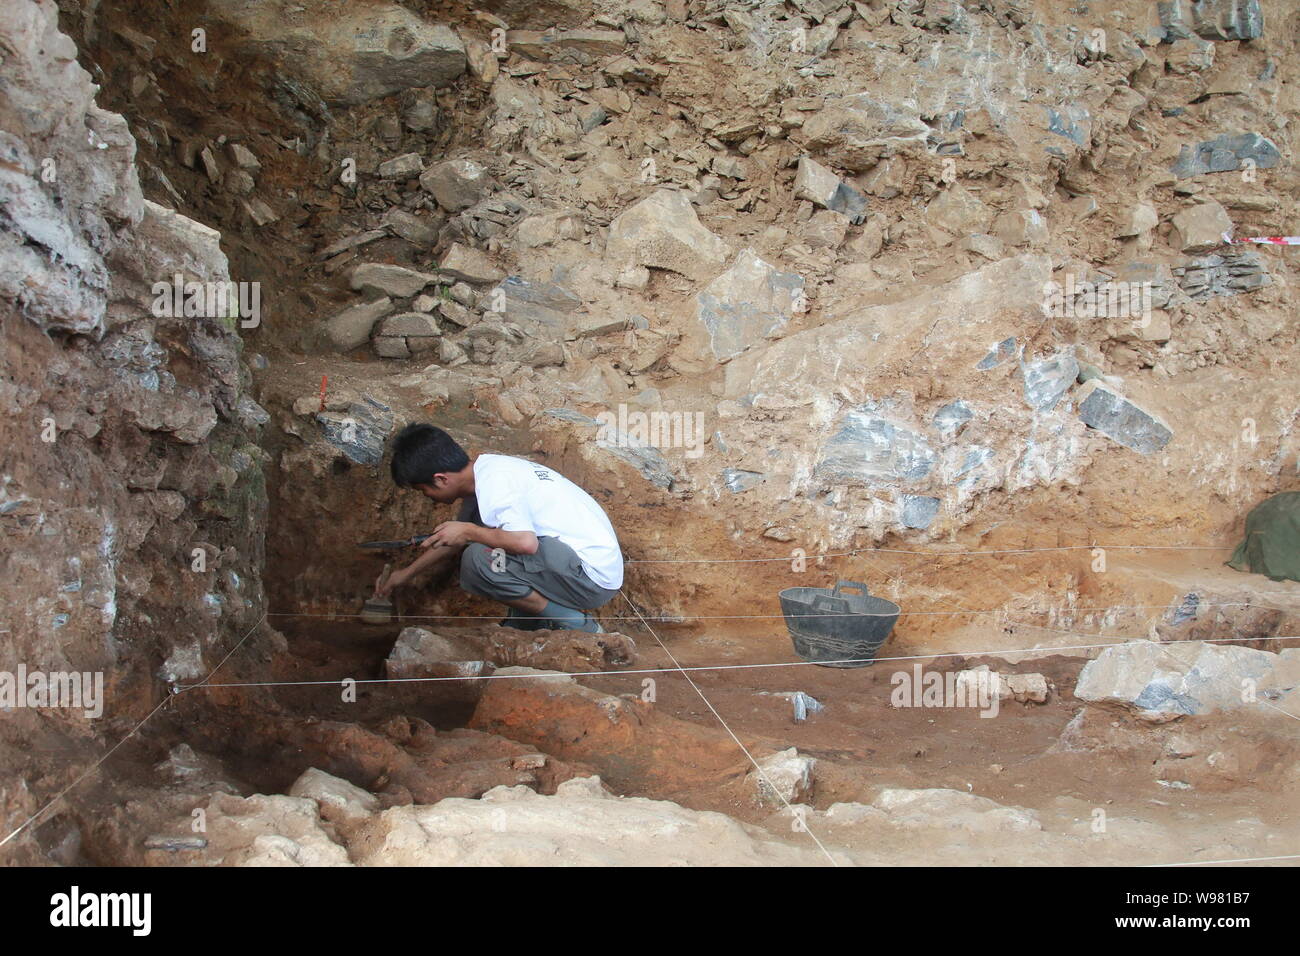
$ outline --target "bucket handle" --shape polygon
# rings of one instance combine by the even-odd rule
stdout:
[[[812,599],[810,603],[812,610],[832,610],[843,614],[847,614],[851,611],[848,601],[842,598],[824,594],[817,594]]]
[[[860,592],[862,596],[870,596],[868,587],[864,583],[842,580],[838,580],[832,592],[832,596],[838,598],[843,590],[848,589],[850,590],[855,589]]]

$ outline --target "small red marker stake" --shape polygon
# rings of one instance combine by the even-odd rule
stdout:
[[[327,384],[327,375],[323,375],[322,377],[320,393],[320,411],[325,412],[325,403]]]

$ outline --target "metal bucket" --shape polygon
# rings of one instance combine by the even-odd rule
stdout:
[[[796,654],[808,662],[831,667],[857,667],[871,664],[877,651],[889,636],[901,611],[899,606],[887,600],[870,595],[866,584],[838,580],[834,588],[797,587],[781,590],[779,599]]]

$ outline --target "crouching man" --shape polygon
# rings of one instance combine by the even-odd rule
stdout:
[[[428,424],[411,424],[394,438],[391,466],[392,478],[400,488],[414,488],[438,503],[462,502],[457,520],[440,523],[422,544],[423,553],[406,568],[394,572],[375,591],[381,597],[422,573],[458,562],[462,589],[504,603],[510,609],[503,625],[529,630],[545,628],[601,632],[600,624],[586,611],[603,606],[616,596],[623,580],[623,561],[617,537],[602,507],[581,488],[550,468],[517,457],[483,454],[471,459],[462,447],[444,431]]]

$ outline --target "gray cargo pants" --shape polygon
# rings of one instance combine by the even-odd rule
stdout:
[[[601,607],[618,595],[618,591],[601,587],[588,576],[576,552],[556,537],[540,536],[538,552],[530,555],[514,555],[492,549],[480,543],[470,543],[462,553],[460,561],[460,585],[467,592],[502,602],[523,598],[535,590],[549,600],[573,609],[589,610]],[[472,497],[463,500],[458,520],[481,524],[476,500]]]

